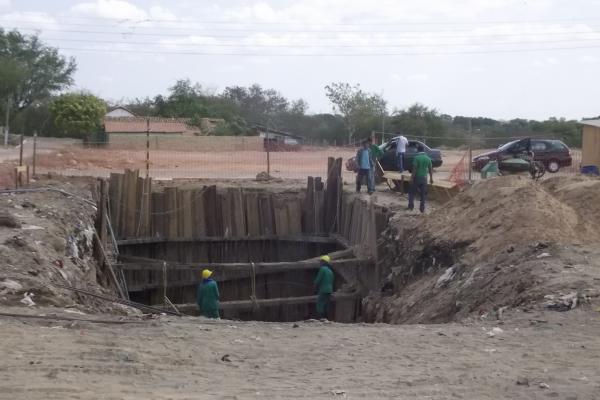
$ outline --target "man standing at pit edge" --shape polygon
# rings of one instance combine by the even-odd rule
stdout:
[[[397,139],[397,145],[396,149],[397,161],[398,172],[402,173],[405,169],[404,162],[405,158],[406,146],[408,145],[408,141],[407,138],[402,135],[399,135]]]
[[[362,145],[358,151],[356,157],[356,161],[358,165],[358,168],[356,180],[356,192],[360,194],[363,178],[367,179],[368,195],[372,194],[374,191],[374,180],[371,179],[371,171],[374,166],[374,162],[371,154],[369,142],[366,140],[362,142]]]
[[[412,169],[412,176],[409,194],[408,210],[414,210],[414,202],[415,192],[419,190],[420,198],[420,209],[421,213],[425,213],[425,206],[427,191],[427,175],[429,174],[431,184],[433,184],[432,167],[432,161],[424,151],[423,146],[419,144],[417,155],[414,157]]]
[[[320,257],[320,267],[314,283],[317,289],[318,297],[316,308],[318,316],[321,319],[327,318],[329,305],[334,283],[334,275],[330,265],[330,258],[327,254]]]
[[[197,293],[197,304],[201,315],[208,318],[219,319],[219,292],[217,284],[211,277],[213,272],[205,268],[201,273],[202,277],[202,281],[199,286]]]

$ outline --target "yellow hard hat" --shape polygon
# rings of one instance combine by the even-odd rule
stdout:
[[[320,257],[320,260],[325,262],[329,263],[331,259],[329,255],[324,255]]]
[[[203,279],[207,279],[214,273],[208,269],[204,269],[201,274]]]

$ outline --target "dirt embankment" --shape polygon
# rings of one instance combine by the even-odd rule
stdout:
[[[66,290],[53,287],[50,283],[77,287],[107,293],[99,283],[104,278],[98,272],[97,263],[92,254],[94,234],[94,216],[96,211],[94,207],[79,200],[54,192],[38,192],[34,193],[0,194],[0,305],[14,306],[47,305],[62,307],[76,307],[89,311],[124,311],[122,307],[104,303]],[[73,179],[68,182],[64,180],[56,181],[43,180],[36,183],[37,187],[50,186],[58,188],[91,200],[93,179]]]
[[[527,309],[543,307],[564,310],[580,306],[586,307],[597,302],[600,294],[600,224],[600,180],[583,177],[558,177],[536,183],[527,178],[513,176],[487,180],[475,185],[429,215],[421,217],[399,215],[386,232],[381,247],[382,265],[387,266],[381,293],[365,300],[366,314],[369,320],[391,322],[446,322],[474,314],[502,313],[506,309],[519,307]]]

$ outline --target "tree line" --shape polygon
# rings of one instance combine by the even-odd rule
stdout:
[[[570,146],[581,146],[581,126],[577,121],[555,118],[540,121],[521,119],[502,121],[484,117],[450,116],[421,104],[415,104],[404,109],[391,109],[382,95],[363,90],[360,86],[341,82],[334,82],[324,87],[324,94],[331,101],[333,113],[309,114],[309,105],[304,99],[288,99],[275,89],[265,88],[258,84],[247,86],[230,86],[219,92],[204,87],[187,79],[177,80],[166,94],[159,94],[153,97],[127,99],[114,103],[99,98],[90,93],[67,91],[73,84],[73,75],[77,67],[75,59],[61,56],[58,49],[45,45],[36,35],[24,35],[17,31],[0,31],[0,116],[7,116],[11,132],[61,137],[92,138],[103,130],[102,121],[107,109],[121,104],[139,116],[190,118],[190,124],[199,126],[202,118],[218,118],[225,121],[214,130],[214,135],[254,135],[253,126],[259,125],[296,134],[312,141],[334,144],[354,143],[374,134],[379,140],[382,131],[423,139],[432,146],[458,147],[463,146],[484,147],[497,146],[514,137],[536,136],[561,139]]]

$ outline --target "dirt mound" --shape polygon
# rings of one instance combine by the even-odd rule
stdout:
[[[49,305],[63,307],[76,307],[86,311],[99,311],[122,312],[126,311],[124,307],[100,301],[65,290],[53,287],[51,283],[83,288],[100,293],[109,293],[97,282],[102,278],[98,272],[96,260],[92,256],[94,229],[93,219],[96,211],[91,205],[55,192],[31,192],[0,195],[0,214],[3,220],[11,223],[0,223],[0,305],[19,306]],[[43,181],[38,182],[39,186],[52,185],[85,198],[91,199],[91,182],[84,180],[76,181],[72,183]]]
[[[600,180],[582,177],[576,178],[559,177],[550,179],[541,184],[533,182],[528,177],[514,176],[485,180],[460,194],[428,218],[422,228],[434,238],[471,243],[469,251],[475,259],[485,258],[508,246],[519,243],[548,242],[567,244],[596,242],[600,240],[600,200]]]
[[[600,238],[600,180],[586,177],[555,177],[536,184],[526,177],[510,176],[482,181],[461,193],[448,203],[426,216],[401,215],[384,235],[381,256],[384,273],[381,293],[366,301],[368,319],[389,322],[443,322],[464,317],[474,312],[485,313],[505,307],[514,307],[541,303],[545,296],[560,297],[575,292],[575,296],[594,297],[600,293],[600,262],[591,255],[600,253],[596,248]]]

